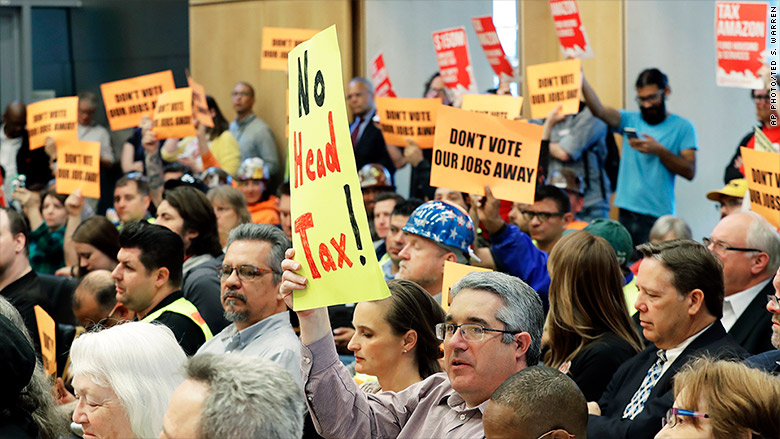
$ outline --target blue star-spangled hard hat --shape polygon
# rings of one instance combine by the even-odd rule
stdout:
[[[457,248],[469,256],[469,250],[474,240],[474,224],[469,215],[460,208],[452,204],[442,201],[430,201],[421,205],[412,213],[402,231],[430,239],[436,243]]]

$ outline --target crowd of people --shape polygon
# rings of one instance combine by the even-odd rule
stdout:
[[[378,126],[372,82],[356,77],[346,86],[346,103],[354,117],[349,130],[376,255],[391,296],[385,299],[292,312],[294,292],[308,288],[292,246],[291,189],[271,130],[254,112],[255,88],[241,81],[231,90],[236,119],[229,123],[212,97],[206,99],[215,127],[196,123],[196,137],[158,140],[147,118],[132,132],[115,161],[107,130],[93,122],[99,100],[89,92],[79,95],[79,137],[101,141],[101,185],[110,191],[99,200],[55,192],[56,143],[30,151],[23,103],[9,103],[0,128],[0,163],[3,181],[0,214],[0,344],[6,378],[0,389],[0,437],[193,438],[296,437],[501,438],[780,438],[780,234],[764,217],[750,210],[740,151],[726,164],[725,187],[705,195],[719,204],[722,219],[702,242],[692,241],[690,227],[675,215],[674,178],[695,178],[697,138],[693,123],[665,109],[670,80],[660,70],[649,68],[636,81],[638,111],[605,107],[584,77],[579,112],[563,116],[558,107],[544,120],[535,201],[526,204],[497,199],[488,185],[481,196],[430,185],[431,149],[386,144]],[[775,77],[763,89],[751,91],[762,133],[780,149]],[[437,73],[426,82],[424,96],[449,105],[459,102]],[[42,308],[54,321],[56,372],[48,374],[50,334],[42,330],[36,308]],[[491,270],[468,273],[448,289],[443,280],[447,261]],[[411,167],[408,195],[396,193],[396,169]],[[614,160],[616,133],[624,138],[618,166]],[[609,219],[613,193],[618,220]],[[740,146],[754,147],[753,130]]]

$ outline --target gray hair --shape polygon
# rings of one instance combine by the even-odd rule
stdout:
[[[750,248],[756,248],[765,251],[769,256],[769,261],[766,268],[766,273],[774,274],[780,266],[780,236],[774,227],[763,217],[755,212],[742,212],[745,214],[751,216],[753,220],[748,227],[746,235],[746,246]]]
[[[452,288],[450,293],[453,298],[462,290],[467,289],[485,291],[498,295],[504,302],[504,306],[500,307],[496,314],[495,318],[505,325],[505,330],[515,332],[526,332],[530,334],[531,344],[526,353],[526,362],[529,367],[538,364],[541,353],[541,341],[544,322],[544,312],[541,299],[537,292],[519,278],[499,272],[472,272],[463,277]],[[503,334],[502,342],[509,345],[514,339],[513,334]]]
[[[90,108],[94,109],[98,107],[99,102],[97,98],[96,94],[89,91],[82,91],[78,96],[79,102],[83,101],[88,103]]]
[[[187,378],[206,384],[210,391],[203,404],[203,410],[199,424],[200,437],[204,439],[233,438],[301,438],[303,433],[303,418],[304,408],[301,389],[287,370],[270,360],[254,357],[244,357],[237,354],[202,354],[191,358],[186,367]]]
[[[83,334],[74,341],[71,348],[72,376],[83,374],[97,385],[111,388],[117,396],[128,417],[133,433],[139,437],[156,437],[163,428],[163,418],[170,399],[174,391],[184,379],[182,372],[187,358],[171,330],[164,325],[142,322],[129,322],[96,332]]]
[[[245,240],[252,241],[268,242],[272,247],[266,262],[273,272],[273,282],[278,285],[281,281],[282,273],[281,264],[285,257],[285,251],[292,247],[292,243],[282,230],[276,227],[265,224],[257,224],[250,223],[239,225],[231,231],[229,235],[225,252],[226,254],[232,242]]]
[[[350,80],[350,83],[357,82],[361,83],[365,85],[369,93],[373,95],[374,93],[374,88],[372,82],[367,79],[363,77],[355,77]]]
[[[690,228],[685,221],[672,215],[664,215],[657,219],[650,231],[649,236],[650,239],[661,240],[671,231],[674,235],[674,239],[692,239],[692,233]]]

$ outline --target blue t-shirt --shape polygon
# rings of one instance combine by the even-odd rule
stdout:
[[[658,217],[669,214],[676,214],[674,187],[675,175],[665,167],[658,156],[642,153],[630,147],[626,139],[622,149],[616,193],[614,202],[618,207],[637,213]],[[675,155],[680,155],[681,151],[688,149],[697,149],[697,136],[693,125],[690,121],[670,113],[664,121],[656,125],[650,125],[643,120],[640,112],[635,111],[619,110],[621,117],[620,125],[617,132],[623,136],[626,127],[635,128],[642,138],[643,133],[651,136]]]

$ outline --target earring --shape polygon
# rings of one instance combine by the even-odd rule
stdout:
[[[408,352],[407,349],[404,349],[403,352],[406,353]]]

